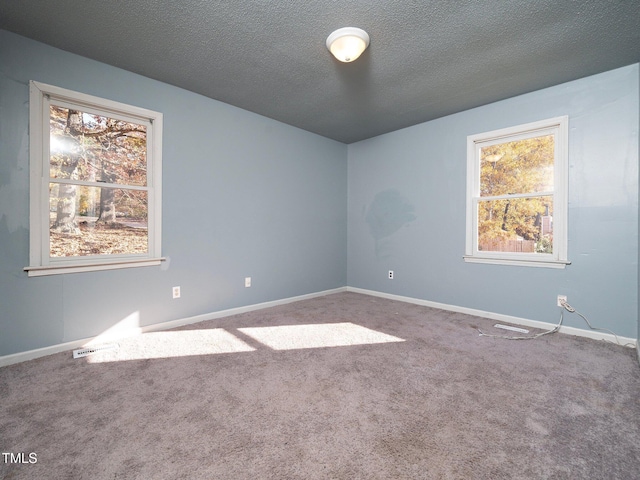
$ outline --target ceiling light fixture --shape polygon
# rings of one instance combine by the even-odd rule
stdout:
[[[351,62],[357,59],[364,51],[368,46],[370,41],[369,36],[364,30],[353,27],[345,27],[332,32],[326,40],[326,46],[330,51],[339,61],[346,62]]]

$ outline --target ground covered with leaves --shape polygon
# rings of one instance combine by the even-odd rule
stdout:
[[[135,228],[119,224],[107,225],[81,223],[79,226],[80,234],[58,233],[50,230],[50,257],[67,257],[97,255],[136,254],[148,252],[148,234],[146,228]]]

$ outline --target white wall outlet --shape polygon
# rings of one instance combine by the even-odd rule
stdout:
[[[563,307],[564,303],[568,302],[567,301],[567,296],[565,295],[558,295],[557,298],[557,306],[559,307]]]
[[[181,291],[180,286],[174,286],[172,289],[173,300],[174,299],[180,298],[181,294]]]
[[[393,270],[389,270],[388,277],[390,279],[394,279],[394,272]]]
[[[251,277],[245,277],[245,287],[247,288],[251,287]]]

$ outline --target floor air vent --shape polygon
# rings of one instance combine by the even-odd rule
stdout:
[[[529,330],[521,328],[508,325],[496,324],[495,323],[494,327],[506,330],[508,330],[521,333],[529,333]]]
[[[111,344],[107,344],[90,347],[83,348],[74,350],[73,353],[73,358],[75,359],[85,357],[94,353],[102,351],[110,350],[114,350],[119,348],[118,344],[113,343]]]

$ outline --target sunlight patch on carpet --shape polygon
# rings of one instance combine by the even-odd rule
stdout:
[[[240,332],[275,350],[283,350],[330,347],[401,342],[406,340],[348,322],[338,323],[257,327],[237,328]]]
[[[171,331],[145,333],[128,342],[122,342],[120,350],[116,352],[97,353],[87,358],[89,363],[98,363],[116,361],[169,358],[176,357],[219,354],[227,353],[250,352],[256,350],[223,328],[210,329]]]

